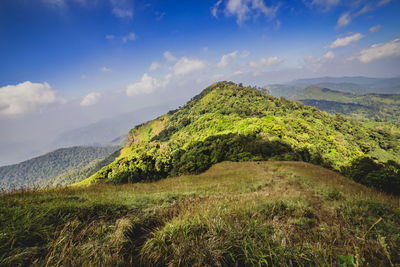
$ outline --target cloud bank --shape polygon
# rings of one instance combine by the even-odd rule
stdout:
[[[326,47],[329,48],[333,49],[336,48],[346,46],[363,38],[364,37],[363,35],[359,33],[356,33],[349,36],[341,38],[336,39],[333,43]]]
[[[36,110],[46,105],[54,103],[58,101],[55,92],[48,83],[34,83],[28,81],[15,85],[11,85],[5,86],[0,88],[0,115],[6,116],[9,115],[16,115],[28,113]]]
[[[391,57],[400,56],[400,38],[398,38],[391,41],[384,43],[376,44],[369,47],[360,51],[360,53],[358,57],[358,60],[363,63],[367,63],[384,58]]]
[[[174,65],[173,70],[175,75],[182,75],[189,74],[202,69],[206,66],[205,62],[201,60],[196,59],[192,59],[185,57],[183,57]]]
[[[167,81],[161,82],[145,73],[142,77],[140,81],[129,85],[127,86],[126,93],[129,96],[134,96],[142,94],[149,94],[153,92],[158,88],[162,87],[166,85]]]

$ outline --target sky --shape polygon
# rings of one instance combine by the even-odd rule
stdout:
[[[300,78],[327,76],[349,76],[394,77],[400,74],[400,0],[174,0],[0,0],[0,149],[18,144],[39,144],[65,131],[141,108],[182,104],[213,82],[227,80],[261,86],[273,83],[281,83]]]

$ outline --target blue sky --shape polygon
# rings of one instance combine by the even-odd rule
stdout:
[[[399,21],[400,1],[361,1],[319,0],[279,1],[227,0],[221,1],[217,8],[218,1],[184,1],[172,0],[166,1],[112,0],[5,0],[0,3],[0,55],[1,61],[0,86],[16,84],[26,81],[39,82],[45,81],[65,95],[78,95],[101,83],[111,86],[102,90],[124,87],[123,81],[132,82],[143,75],[153,61],[162,61],[164,51],[170,51],[178,58],[183,56],[205,60],[209,62],[218,61],[222,55],[235,51],[246,51],[250,53],[248,58],[254,60],[260,58],[278,56],[287,67],[298,67],[303,59],[311,56],[318,57],[327,52],[326,46],[338,38],[353,33],[360,33],[364,35],[362,39],[347,46],[339,48],[335,54],[344,53],[351,49],[367,47],[375,43],[387,42],[396,38],[399,33]],[[350,23],[341,27],[337,25],[339,17],[349,13]],[[263,6],[273,10],[265,15],[261,9],[252,8],[252,2],[261,2]],[[112,70],[108,76],[98,72],[103,67]],[[380,26],[380,30],[374,33],[367,32],[372,26]],[[237,2],[237,8],[229,11],[229,2]],[[217,12],[213,16],[213,6]],[[240,8],[250,10],[241,12]],[[364,9],[365,13],[357,14]]]
[[[186,0],[1,0],[0,5],[0,94],[0,137],[5,142],[22,138],[14,132],[27,130],[27,125],[41,125],[51,134],[143,107],[155,106],[167,103],[183,103],[208,85],[219,80],[229,80],[255,85],[284,82],[299,78],[325,76],[362,76],[388,77],[400,75],[400,0]],[[44,136],[43,131],[37,131],[36,136]]]

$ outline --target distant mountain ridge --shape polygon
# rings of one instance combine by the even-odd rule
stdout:
[[[277,97],[284,97],[295,100],[331,113],[338,113],[360,119],[364,118],[381,121],[381,120],[388,121],[399,124],[400,108],[400,78],[378,78],[356,77],[324,77],[312,79],[302,79],[293,81],[287,84],[275,84],[265,86],[263,90]]]
[[[164,106],[143,108],[135,111],[119,115],[108,119],[104,119],[92,124],[65,132],[55,138],[53,142],[53,146],[61,147],[78,146],[88,146],[111,145],[122,145],[128,131],[135,125],[144,122],[162,114],[162,110],[167,110],[171,105],[166,105]]]
[[[384,94],[400,94],[400,77],[388,78],[351,77],[322,77],[318,78],[300,79],[284,84],[275,84],[263,86],[270,91],[272,95],[279,97],[281,96],[289,98],[292,98],[303,90],[308,87],[314,87],[327,88],[343,92],[348,92],[358,94],[367,94],[371,93]]]
[[[298,79],[291,82],[289,84],[305,85],[308,86],[315,84],[327,83],[344,84],[354,84],[375,87],[394,87],[400,85],[400,77],[382,78],[375,78],[359,76],[339,77],[331,77],[327,76],[327,77],[314,78]]]
[[[55,178],[66,172],[76,171],[85,168],[87,169],[89,164],[93,164],[92,168],[96,171],[102,167],[101,162],[118,149],[118,147],[110,146],[108,147],[78,147],[62,148],[38,157],[17,164],[0,167],[0,190],[6,190],[33,187],[41,187],[51,185],[63,185],[76,182],[75,177],[71,177],[71,180],[66,180],[66,176]],[[88,172],[80,179],[83,179],[89,175],[89,169]]]
[[[400,94],[381,94],[371,93],[362,95],[332,90],[333,89],[314,87],[308,87],[293,98],[305,104],[310,105],[330,113],[339,113],[357,118],[366,118],[381,121],[383,120],[398,124],[400,123],[399,119],[400,117]]]
[[[142,123],[171,109],[176,107],[180,104],[174,102],[163,105],[155,106],[137,109],[130,112],[111,117],[106,119],[102,119],[94,123],[64,132],[51,138],[44,142],[36,142],[33,140],[9,143],[0,142],[0,167],[3,166],[19,163],[55,150],[61,148],[77,146],[117,146],[122,145],[125,140],[127,131],[137,124]]]

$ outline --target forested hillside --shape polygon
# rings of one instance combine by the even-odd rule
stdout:
[[[117,147],[70,147],[56,150],[39,157],[28,160],[18,164],[0,167],[0,189],[5,190],[14,189],[24,187],[40,187],[54,185],[63,185],[76,182],[85,178],[92,173],[108,163],[108,160],[103,164],[102,160],[107,157],[118,149]]]
[[[343,173],[365,184],[395,193],[399,190],[400,129],[392,125],[376,125],[354,121],[339,115],[332,115],[297,102],[271,96],[249,87],[245,87],[229,82],[220,82],[210,86],[178,110],[173,111],[145,124],[136,127],[129,132],[127,146],[121,150],[121,154],[117,159],[81,184],[90,183],[97,181],[111,181],[115,183],[154,180],[177,175],[202,172],[214,164],[225,160],[236,161],[273,160],[301,160],[324,166]],[[358,174],[359,169],[367,161],[370,166],[360,178]]]

